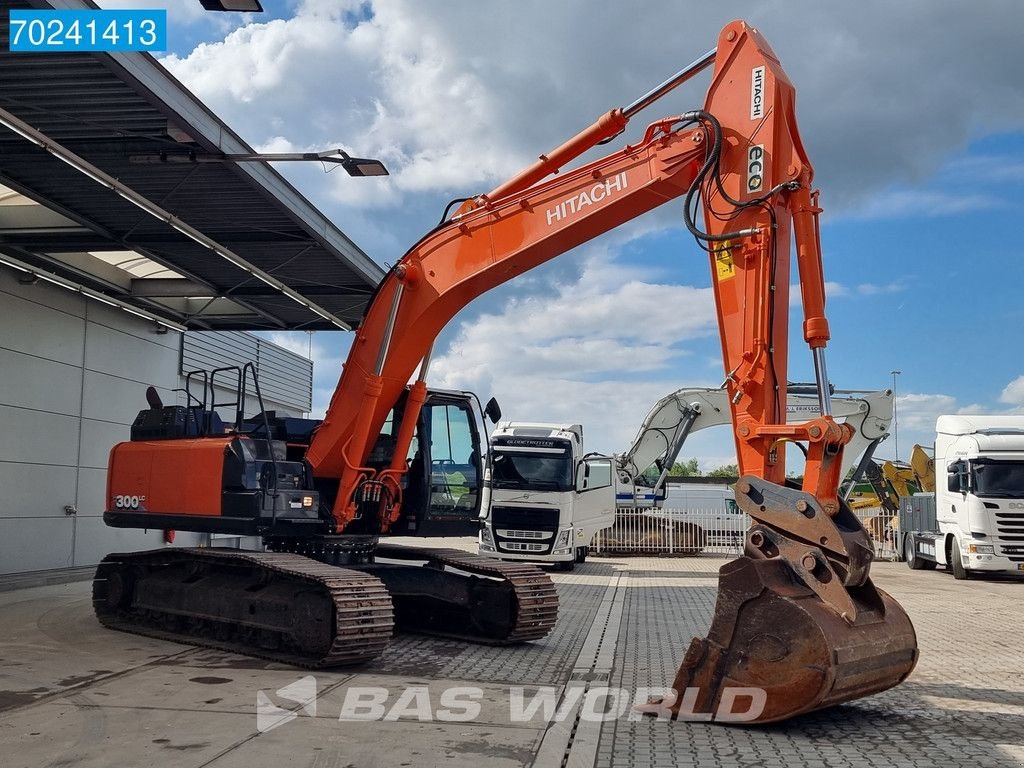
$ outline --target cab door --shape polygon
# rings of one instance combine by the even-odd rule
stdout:
[[[594,533],[613,524],[616,504],[612,459],[607,457],[596,457],[586,459],[581,463],[577,471],[576,490],[573,497],[572,525],[574,529],[575,546],[588,546]]]
[[[469,398],[453,394],[431,393],[422,409],[413,445],[404,506],[403,525],[396,532],[424,536],[476,536],[479,529],[483,476],[480,432]]]

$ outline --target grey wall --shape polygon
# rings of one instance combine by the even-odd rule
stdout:
[[[144,391],[148,384],[156,386],[165,402],[177,402],[182,362],[181,333],[157,334],[154,324],[40,280],[31,286],[18,283],[17,274],[0,266],[0,574],[91,565],[112,551],[128,551],[163,546],[162,533],[109,528],[102,522],[107,454],[115,442],[128,439],[130,422],[145,405]],[[309,396],[300,385],[297,402],[283,402],[289,393],[278,384],[265,387],[266,406],[298,414],[309,409]],[[304,372],[307,360],[275,347],[263,357]],[[199,534],[178,533],[176,544],[190,546],[207,541]],[[212,365],[232,364],[232,360],[212,359]],[[268,389],[280,400],[267,398]],[[261,339],[259,346],[274,347]],[[312,388],[310,375],[304,389]],[[248,334],[228,334],[253,339]]]

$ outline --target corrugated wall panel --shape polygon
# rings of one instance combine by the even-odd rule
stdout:
[[[295,413],[308,413],[312,405],[312,361],[252,334],[244,332],[191,332],[184,334],[182,342],[181,374],[194,370],[206,370],[227,365],[243,366],[250,361],[256,365],[260,388],[265,402],[275,404]],[[234,379],[227,376],[217,379],[218,386],[234,386]],[[249,394],[254,396],[255,390],[251,383],[246,387]],[[218,393],[218,401],[224,398]]]

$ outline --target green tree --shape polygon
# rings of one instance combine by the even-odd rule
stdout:
[[[716,468],[707,473],[707,476],[712,477],[735,477],[739,475],[738,465],[734,463]]]
[[[669,474],[673,476],[696,476],[700,474],[697,458],[692,458],[684,462],[675,462],[670,470]]]

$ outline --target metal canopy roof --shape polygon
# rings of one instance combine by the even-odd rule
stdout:
[[[9,53],[7,17],[10,8],[47,7],[95,7],[75,0],[0,0],[0,107],[221,246],[242,263],[220,255],[8,128],[0,126],[0,185],[10,188],[6,218],[0,189],[0,253],[36,268],[192,329],[330,329],[338,326],[301,302],[305,300],[348,325],[356,324],[384,271],[266,163],[139,163],[139,157],[181,152],[244,154],[254,151],[149,55],[138,53]],[[149,280],[116,266],[119,260],[89,255],[109,251],[130,252],[121,264],[153,263]],[[252,272],[268,275],[283,284],[279,290]],[[372,179],[353,179],[351,183],[373,183]]]

